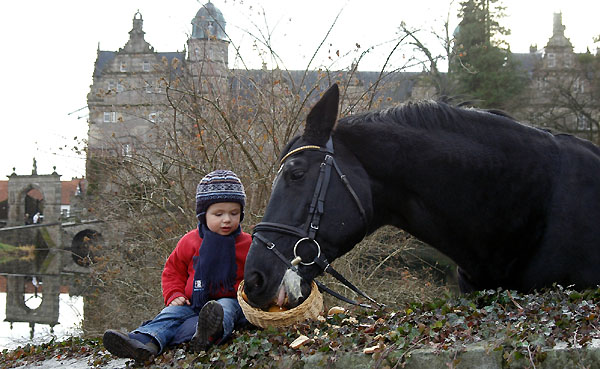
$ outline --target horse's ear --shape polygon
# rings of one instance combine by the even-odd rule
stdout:
[[[319,145],[324,145],[328,140],[337,119],[339,99],[339,89],[337,84],[333,84],[323,95],[319,101],[313,107],[307,117],[305,129],[302,137],[308,142]]]

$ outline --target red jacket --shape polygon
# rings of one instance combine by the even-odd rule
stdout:
[[[167,260],[162,275],[162,287],[165,306],[168,306],[176,297],[183,296],[191,301],[193,288],[194,274],[193,257],[198,255],[202,240],[197,229],[189,232],[182,237],[173,251]],[[235,239],[237,273],[234,291],[223,291],[223,293],[210,297],[214,299],[225,297],[236,297],[238,287],[243,278],[245,262],[252,239],[250,235],[242,231]]]

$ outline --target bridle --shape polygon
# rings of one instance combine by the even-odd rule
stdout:
[[[315,264],[320,267],[322,271],[330,274],[350,289],[382,308],[384,305],[377,302],[352,284],[332,267],[322,252],[319,244],[316,240],[316,235],[320,227],[320,223],[324,210],[324,204],[333,168],[356,204],[363,222],[366,235],[368,222],[366,213],[358,196],[336,162],[334,156],[333,142],[331,136],[325,146],[309,145],[298,147],[288,152],[280,161],[281,168],[287,159],[301,151],[314,150],[326,153],[320,165],[319,174],[309,208],[307,220],[302,228],[274,222],[260,222],[254,227],[253,236],[264,244],[269,250],[273,251],[284,264],[302,277],[297,265],[309,266]],[[277,249],[275,244],[262,234],[261,231],[273,232],[298,237],[293,249],[294,258],[289,260]],[[315,280],[320,290],[328,293],[348,303],[372,309],[371,305],[360,303],[341,295]],[[306,244],[315,245],[316,255],[314,259],[305,261],[298,254],[298,247]]]

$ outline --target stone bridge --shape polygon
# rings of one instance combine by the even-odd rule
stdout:
[[[38,175],[35,165],[31,175],[21,175],[11,174],[5,182],[6,200],[5,227],[0,228],[0,288],[7,293],[6,306],[6,322],[28,322],[32,328],[36,324],[48,324],[52,327],[58,323],[59,293],[68,289],[69,295],[84,295],[85,283],[80,283],[89,272],[88,266],[96,246],[100,246],[105,242],[104,223],[94,220],[83,220],[81,216],[65,216],[64,205],[65,187],[56,171],[48,175]],[[25,294],[33,291],[41,293],[42,303],[33,310],[25,304]],[[78,188],[70,196],[68,204],[72,205],[80,200],[82,194]],[[35,224],[29,224],[34,211],[43,214],[43,222]],[[76,215],[85,214],[80,207]]]

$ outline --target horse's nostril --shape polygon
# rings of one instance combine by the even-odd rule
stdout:
[[[244,285],[247,293],[256,293],[261,290],[264,286],[264,281],[265,279],[261,272],[256,271],[249,273],[245,276],[245,280]]]

